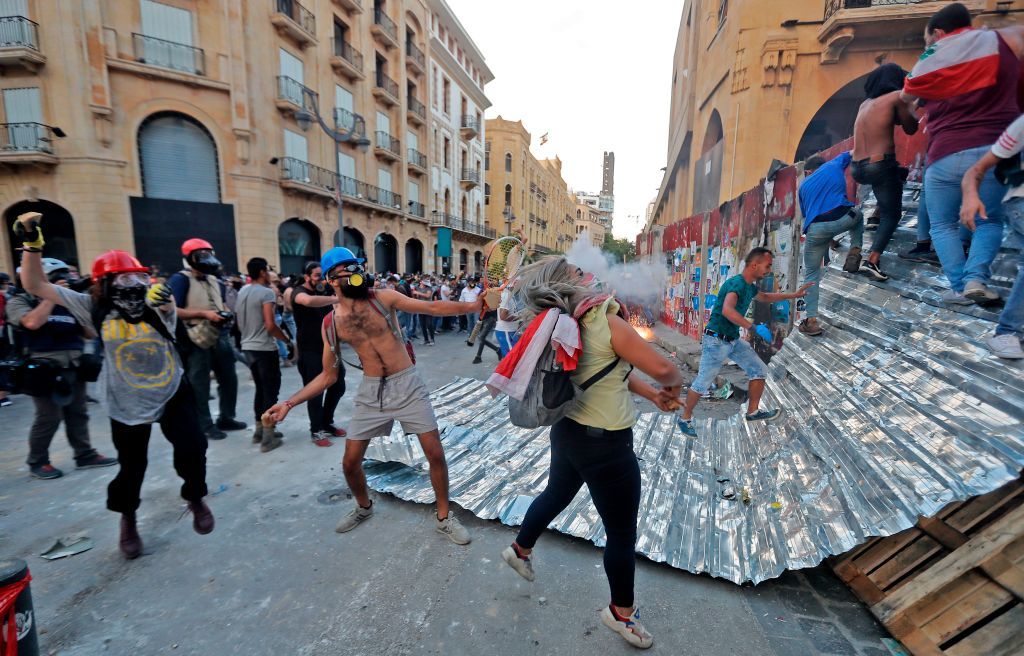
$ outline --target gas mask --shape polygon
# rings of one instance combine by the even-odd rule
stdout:
[[[221,268],[221,263],[216,257],[212,250],[204,249],[197,249],[189,254],[185,261],[186,265],[205,275],[215,275]]]
[[[137,323],[142,320],[145,307],[145,300],[149,285],[149,279],[147,275],[142,273],[122,273],[114,275],[108,283],[108,293],[112,304],[119,312],[122,318],[131,323]]]
[[[339,280],[339,287],[342,295],[347,298],[360,300],[368,298],[369,292],[373,285],[373,276],[365,272],[365,270],[360,264],[351,264],[337,267],[333,270],[331,280]],[[340,279],[340,272],[348,272],[352,274],[346,279]]]

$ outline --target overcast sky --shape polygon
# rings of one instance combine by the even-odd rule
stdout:
[[[484,89],[492,104],[485,116],[522,120],[533,137],[533,152],[539,157],[561,156],[564,179],[575,190],[600,191],[603,150],[614,151],[616,160],[614,234],[633,239],[642,226],[647,204],[656,196],[666,158],[672,60],[683,0],[641,0],[628,3],[618,0],[446,0],[479,48],[496,78]],[[539,147],[539,137],[546,132],[550,135],[547,145]]]

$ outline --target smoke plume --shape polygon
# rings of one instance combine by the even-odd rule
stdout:
[[[609,254],[592,245],[588,234],[583,232],[566,254],[566,260],[586,271],[592,273],[602,282],[604,291],[611,292],[622,301],[646,305],[659,303],[668,281],[668,273],[664,265],[640,262],[618,263]]]

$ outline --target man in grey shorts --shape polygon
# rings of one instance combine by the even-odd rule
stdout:
[[[437,316],[449,316],[480,312],[482,302],[420,301],[388,289],[374,290],[372,277],[363,270],[363,261],[346,248],[336,246],[323,255],[321,262],[323,274],[340,300],[323,325],[323,371],[292,397],[267,410],[267,418],[275,423],[281,422],[292,408],[319,394],[338,380],[341,342],[346,342],[358,355],[364,374],[354,402],[355,409],[349,425],[343,464],[344,475],[357,504],[337,525],[336,532],[348,532],[374,514],[362,463],[370,438],[390,435],[395,419],[400,422],[404,432],[417,434],[428,464],[437,505],[436,529],[458,545],[470,543],[469,533],[449,510],[447,466],[436,422],[426,388],[415,369],[396,317],[396,311]]]

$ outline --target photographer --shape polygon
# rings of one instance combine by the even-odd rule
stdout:
[[[113,466],[118,460],[100,455],[91,445],[89,435],[85,372],[80,372],[84,344],[85,330],[66,308],[19,290],[6,304],[6,320],[18,330],[17,342],[26,359],[34,364],[29,393],[49,391],[49,394],[33,395],[36,412],[29,438],[29,455],[27,460],[32,478],[53,479],[63,476],[63,472],[50,464],[48,449],[60,423],[64,421],[67,438],[73,449],[77,469]],[[53,258],[42,258],[42,269],[50,283],[67,289],[72,282],[67,264]]]
[[[201,428],[209,440],[219,440],[227,437],[224,431],[246,429],[246,424],[235,419],[238,382],[229,327],[232,318],[226,300],[226,286],[215,277],[221,266],[210,243],[202,239],[194,238],[183,242],[181,250],[186,268],[170,277],[167,282],[174,297],[179,319],[178,342],[186,373],[195,392]],[[215,375],[218,385],[219,417],[214,424],[209,407],[211,370]]]

